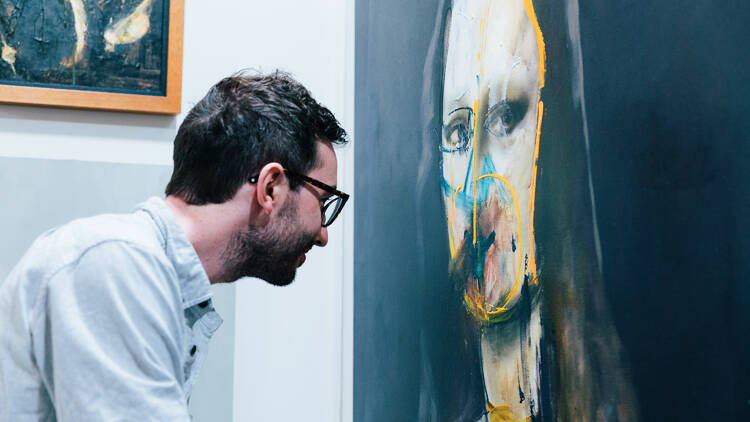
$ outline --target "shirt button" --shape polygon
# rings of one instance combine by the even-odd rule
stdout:
[[[190,355],[193,356],[194,356],[197,350],[197,347],[194,345],[193,345],[190,351]]]

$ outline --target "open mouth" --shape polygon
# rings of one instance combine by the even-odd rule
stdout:
[[[297,261],[297,267],[299,267],[304,264],[304,263],[306,260],[306,254],[311,250],[314,245],[312,243],[311,245],[307,247],[305,251],[300,255]]]
[[[471,222],[464,224],[464,234],[453,260],[451,269],[455,278],[465,286],[464,293],[465,302],[470,311],[481,321],[492,322],[506,319],[511,308],[517,301],[520,290],[523,267],[520,234],[519,214],[515,206],[500,200],[494,195],[490,195],[477,209],[476,231],[474,232]]]

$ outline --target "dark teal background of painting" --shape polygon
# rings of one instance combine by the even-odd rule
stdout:
[[[448,242],[439,184],[437,143],[429,146],[431,152],[421,172],[423,130],[425,126],[422,116],[423,69],[437,13],[437,1],[407,2],[388,0],[356,2],[355,39],[355,149],[356,173],[355,179],[354,326],[354,420],[358,422],[441,420],[479,416],[484,405],[477,355],[478,343],[462,305],[460,292],[449,282],[447,272]]]
[[[593,181],[606,289],[613,318],[630,361],[631,375],[643,420],[750,420],[750,301],[747,210],[750,203],[748,164],[750,74],[748,53],[750,6],[743,2],[609,1],[580,0],[580,18]],[[445,277],[446,250],[434,246],[447,244],[437,179],[437,153],[421,169],[423,120],[420,110],[425,60],[439,2],[361,1],[356,5],[356,143],[355,234],[354,421],[465,420],[479,409],[476,361],[471,358],[476,339],[461,337],[470,331],[461,319],[462,308],[455,306],[457,294]]]
[[[750,255],[748,251],[750,192],[750,47],[750,3],[742,1],[580,1],[580,13],[588,123],[591,142],[592,173],[595,189],[606,284],[615,321],[631,362],[632,376],[645,421],[750,420]]]

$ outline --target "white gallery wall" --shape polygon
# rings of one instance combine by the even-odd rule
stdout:
[[[343,330],[345,287],[346,261],[351,262],[351,243],[352,209],[346,209],[341,219],[329,229],[329,245],[325,248],[314,248],[293,285],[281,289],[255,280],[238,283],[236,298],[236,317],[234,399],[234,421],[284,421],[289,420],[330,421],[341,420],[344,367]],[[309,88],[317,99],[331,108],[348,130],[352,133],[353,81],[353,31],[348,22],[353,20],[354,4],[343,0],[280,0],[271,2],[230,2],[224,7],[214,2],[192,2],[186,13],[186,24],[195,23],[195,30],[186,31],[185,46],[201,46],[185,56],[185,66],[203,67],[214,79],[230,69],[251,65],[267,71],[277,67],[290,71]],[[339,151],[339,184],[345,192],[353,186],[352,145]],[[185,87],[197,86],[206,75],[194,74],[184,79]],[[212,63],[227,63],[227,68],[220,70],[211,68]]]
[[[353,133],[353,0],[279,0],[272,2],[186,1],[184,33],[182,112],[179,116],[167,116],[0,105],[0,188],[11,195],[0,200],[0,234],[13,233],[19,240],[15,250],[3,254],[9,261],[47,226],[101,211],[126,212],[146,195],[159,194],[171,167],[172,140],[182,118],[216,81],[243,68],[254,68],[267,72],[278,68],[290,72],[335,113],[349,133]],[[320,421],[351,420],[351,363],[353,203],[350,199],[344,213],[330,229],[328,247],[314,249],[292,285],[281,289],[251,278],[232,285],[216,288],[217,306],[226,321],[209,348],[209,356],[190,404],[196,421],[278,421],[295,420]],[[353,145],[338,149],[340,189],[351,193],[353,182]],[[55,190],[43,186],[49,179],[55,180]],[[153,185],[146,185],[145,176],[153,173]]]

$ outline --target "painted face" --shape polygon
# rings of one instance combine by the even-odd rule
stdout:
[[[442,155],[442,188],[447,216],[452,260],[451,273],[465,286],[465,302],[474,315],[485,322],[501,321],[510,316],[525,283],[535,284],[533,229],[533,213],[539,119],[540,65],[540,56],[535,19],[529,15],[524,0],[455,0],[446,32],[441,151]]]

